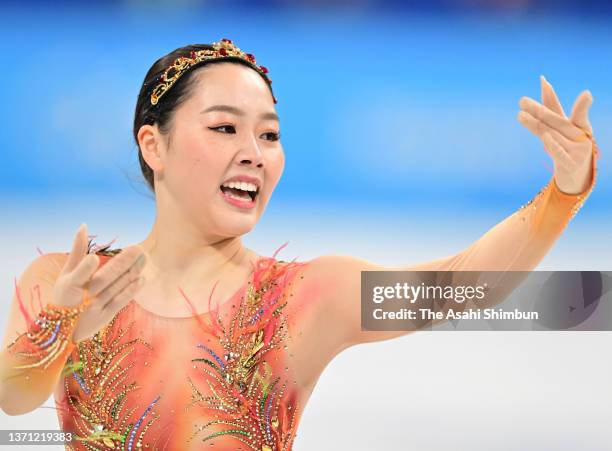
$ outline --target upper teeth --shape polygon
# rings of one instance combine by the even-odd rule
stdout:
[[[254,184],[248,182],[232,181],[231,182],[227,182],[222,185],[223,187],[234,188],[243,190],[248,191],[257,191],[257,186]]]

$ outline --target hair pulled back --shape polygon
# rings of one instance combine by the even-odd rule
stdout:
[[[157,125],[161,134],[168,134],[171,128],[171,123],[174,112],[191,94],[195,79],[194,75],[199,68],[222,62],[232,62],[251,67],[247,62],[240,59],[230,57],[219,60],[205,61],[198,64],[185,72],[159,100],[156,105],[152,105],[150,101],[152,91],[158,83],[161,75],[173,64],[176,58],[183,57],[190,57],[191,53],[203,50],[210,50],[214,48],[209,44],[191,44],[174,50],[156,61],[147,72],[139,93],[135,109],[133,128],[133,135],[138,151],[138,159],[143,176],[151,190],[154,191],[154,176],[153,172],[144,159],[138,141],[138,132],[143,125]],[[271,93],[272,87],[267,83]]]

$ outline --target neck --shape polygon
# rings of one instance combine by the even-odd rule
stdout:
[[[175,228],[166,228],[157,220],[152,230],[145,240],[139,243],[148,258],[144,272],[147,279],[177,283],[185,281],[197,273],[198,278],[206,280],[216,279],[222,273],[245,272],[246,268],[250,268],[249,261],[256,257],[255,253],[244,247],[240,236],[236,237],[212,239],[204,236],[193,228],[186,228],[178,233]]]

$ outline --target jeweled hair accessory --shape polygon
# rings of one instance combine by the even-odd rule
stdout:
[[[180,57],[176,58],[172,65],[166,69],[160,78],[160,81],[153,90],[150,99],[152,105],[156,105],[161,97],[170,89],[183,74],[196,65],[205,61],[218,60],[225,58],[241,59],[248,63],[251,67],[261,74],[270,85],[273,81],[267,76],[268,70],[266,67],[257,64],[254,54],[244,52],[239,48],[229,39],[224,38],[219,41],[212,44],[212,49],[207,49],[196,51],[192,51],[190,57]],[[274,99],[275,104],[277,99]]]

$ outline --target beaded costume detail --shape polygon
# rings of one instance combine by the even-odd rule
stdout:
[[[108,332],[115,329],[116,316],[109,325],[91,339],[82,341],[78,344],[77,359],[69,357],[63,373],[68,405],[63,411],[75,414],[74,423],[77,440],[83,443],[85,449],[98,450],[100,442],[104,449],[123,449],[130,450],[140,448],[147,430],[159,416],[155,415],[139,430],[145,418],[159,398],[154,399],[146,408],[126,407],[126,401],[129,394],[138,388],[136,381],[126,381],[128,372],[136,363],[130,361],[130,356],[139,345],[149,347],[147,343],[142,342],[138,339],[123,341],[126,331],[119,330],[117,336],[107,337]],[[76,394],[72,391],[75,381],[78,386]],[[138,420],[126,423],[136,415]],[[67,449],[76,449],[69,445]],[[133,326],[133,321],[128,328]]]
[[[206,435],[203,442],[218,436],[229,434],[255,449],[265,451],[277,450],[284,451],[290,449],[295,426],[295,413],[297,407],[287,394],[289,388],[282,374],[275,373],[266,359],[270,358],[275,349],[282,348],[287,337],[287,326],[281,310],[287,305],[281,299],[284,283],[277,283],[280,277],[286,278],[286,266],[279,270],[269,261],[264,263],[272,268],[259,267],[254,282],[248,288],[247,294],[241,298],[238,314],[233,317],[228,327],[213,319],[213,325],[224,353],[220,356],[204,344],[197,344],[202,356],[191,360],[201,365],[201,374],[197,382],[210,388],[211,395],[203,396],[195,382],[190,380],[193,391],[193,405],[198,409],[214,411],[217,418],[199,427],[196,435],[208,429],[213,425],[226,425],[230,428]],[[276,273],[267,279],[259,280],[260,271],[270,269]]]
[[[185,450],[196,449],[282,451],[291,450],[300,411],[296,383],[289,370],[287,342],[290,338],[285,311],[288,301],[285,290],[302,263],[277,261],[274,257],[258,259],[247,283],[229,299],[211,309],[203,314],[197,314],[191,302],[183,292],[193,316],[173,318],[159,316],[143,308],[134,300],[122,308],[109,324],[91,338],[79,342],[66,363],[60,385],[55,394],[60,424],[64,432],[73,432],[77,438],[66,448],[73,450]],[[96,250],[103,264],[118,251]]]

